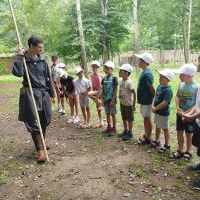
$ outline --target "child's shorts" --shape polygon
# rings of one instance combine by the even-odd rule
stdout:
[[[157,128],[164,129],[168,129],[169,127],[169,117],[167,116],[162,116],[158,114],[155,114],[155,116],[154,120]]]
[[[192,144],[196,147],[200,149],[200,128],[196,122],[194,122],[193,125],[193,131]],[[200,157],[200,153],[199,151],[199,155]]]
[[[120,108],[121,112],[122,120],[125,121],[131,122],[134,121],[134,117],[133,106],[126,106],[122,104],[120,104]]]
[[[187,133],[193,133],[193,123],[195,122],[187,122],[183,121],[181,116],[177,114],[176,123],[176,130],[179,131],[185,131]]]
[[[141,103],[140,108],[140,110],[143,118],[150,117],[151,117],[151,105],[142,105]]]
[[[89,107],[89,97],[88,96],[80,95],[79,98],[80,106],[83,107]]]
[[[116,108],[116,104],[115,104],[112,106],[110,106],[110,102],[106,102],[104,105],[105,107],[105,111],[106,115],[116,115],[117,111]]]

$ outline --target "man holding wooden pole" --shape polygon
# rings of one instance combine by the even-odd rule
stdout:
[[[43,40],[39,37],[32,35],[28,40],[28,44],[29,48],[27,52],[24,52],[23,48],[19,47],[18,54],[14,62],[13,70],[12,71],[13,75],[20,77],[23,77],[22,88],[20,89],[19,110],[19,121],[23,121],[28,131],[31,133],[34,144],[38,153],[37,162],[43,162],[47,159],[48,161],[48,155],[46,150],[46,146],[44,141],[46,134],[46,127],[50,124],[51,118],[51,97],[54,102],[54,90],[51,76],[50,74],[48,65],[41,53],[43,49]],[[31,95],[31,90],[29,82],[28,84],[27,74],[25,71],[24,63],[26,64],[33,93],[34,97],[34,101]],[[35,111],[35,107],[37,108],[37,112]],[[39,115],[39,123],[37,121]]]

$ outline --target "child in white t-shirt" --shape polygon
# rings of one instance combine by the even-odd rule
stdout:
[[[76,67],[75,70],[78,77],[78,78],[75,82],[75,86],[76,92],[79,97],[79,101],[81,109],[83,116],[83,123],[81,127],[83,128],[87,128],[91,125],[89,123],[90,121],[90,115],[89,100],[88,93],[91,89],[91,85],[89,80],[86,78],[85,78],[83,69],[80,67]]]

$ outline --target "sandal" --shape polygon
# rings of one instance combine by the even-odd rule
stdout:
[[[192,157],[192,154],[189,152],[185,152],[183,155],[184,160],[189,161],[191,161]]]
[[[180,150],[178,150],[172,154],[172,158],[177,159],[179,159],[183,157],[184,153],[185,152],[181,152]]]
[[[152,141],[150,145],[151,148],[155,148],[156,150],[156,148],[160,147],[160,141]]]
[[[165,153],[165,152],[170,150],[170,146],[165,144],[164,146],[159,148],[159,153]]]
[[[144,135],[141,137],[140,137],[138,141],[140,144],[147,145],[151,144],[151,140],[146,138],[146,136]]]

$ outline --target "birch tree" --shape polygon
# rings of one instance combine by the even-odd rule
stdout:
[[[191,27],[192,10],[192,2],[193,4],[192,0],[189,1],[189,6],[186,6],[184,10],[183,11],[182,19],[183,25],[183,31],[184,47],[184,55],[185,61],[187,64],[190,60],[189,56],[190,54],[190,43]]]
[[[76,0],[76,4],[77,18],[78,27],[80,39],[81,51],[81,64],[83,68],[85,71],[86,76],[88,76],[87,60],[86,51],[86,45],[84,33],[82,21],[82,17],[81,10],[80,0]]]
[[[104,62],[108,60],[109,60],[109,43],[108,28],[107,20],[108,12],[108,0],[101,0],[101,9],[102,15],[104,19],[104,24],[105,32],[102,43],[103,45],[103,56],[102,54],[103,60]]]

